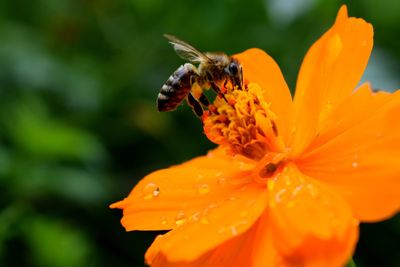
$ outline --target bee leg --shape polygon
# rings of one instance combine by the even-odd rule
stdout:
[[[203,110],[201,105],[191,93],[189,93],[187,97],[187,101],[189,105],[193,110],[196,115],[196,116],[201,117],[203,114]]]
[[[222,98],[227,102],[227,100],[225,96],[221,91],[219,87],[213,82],[210,83],[210,84],[212,88],[218,95],[218,96]]]
[[[225,89],[228,82],[228,79],[225,79],[224,85],[223,83],[223,85]]]
[[[203,106],[208,107],[210,103],[209,102],[208,98],[203,94],[205,93],[202,93],[198,100],[199,100],[199,101]]]

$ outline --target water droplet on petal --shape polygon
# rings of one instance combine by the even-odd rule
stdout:
[[[276,203],[280,203],[282,200],[282,196],[286,193],[286,189],[282,189],[276,193],[275,196],[275,201]]]
[[[299,184],[299,185],[295,187],[292,193],[292,197],[294,197],[298,195],[303,188],[304,186],[303,184]]]
[[[289,201],[286,206],[288,207],[286,208],[293,208],[295,206],[295,202],[293,201]]]
[[[179,212],[176,217],[175,220],[176,225],[179,226],[185,223],[187,219],[186,214],[185,216],[184,212]]]
[[[320,195],[319,196],[319,192],[318,188],[317,188],[314,186],[310,184],[308,184],[307,187],[311,196],[313,199],[317,199]]]
[[[243,171],[245,171],[249,170],[253,168],[253,166],[249,164],[244,162],[240,162],[239,165],[239,169]]]
[[[167,220],[166,217],[163,216],[161,219],[161,225],[166,225],[167,224]]]
[[[273,180],[269,179],[267,181],[267,187],[269,191],[272,191],[274,189],[275,183]]]
[[[352,162],[352,166],[353,168],[357,168],[359,166],[358,162]]]
[[[334,107],[333,103],[331,102],[333,101],[327,101],[325,104],[324,109],[322,111],[322,116],[326,117],[328,113],[329,114],[331,112]],[[335,125],[338,126],[340,125]]]
[[[218,172],[214,175],[217,177],[221,177],[223,174],[223,172],[221,171],[219,172]]]
[[[200,212],[197,212],[192,215],[192,219],[195,221],[198,221],[200,216]]]
[[[197,187],[197,192],[202,195],[206,194],[210,192],[210,186],[207,184],[202,184]]]
[[[227,181],[226,178],[222,177],[218,180],[218,185],[222,186],[226,184]]]
[[[206,217],[202,217],[202,219],[200,221],[201,224],[208,224],[209,222]]]
[[[143,197],[144,200],[149,200],[153,198],[158,196],[160,194],[160,190],[157,184],[153,182],[149,182],[149,183],[145,185],[142,189]]]
[[[208,209],[213,209],[219,206],[215,203],[211,203],[210,205],[209,203]]]
[[[237,230],[235,226],[231,226],[230,229],[232,235],[235,236],[238,234]]]

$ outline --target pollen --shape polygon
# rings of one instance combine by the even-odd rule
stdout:
[[[217,144],[226,146],[232,154],[240,154],[249,158],[256,160],[263,158],[269,152],[278,152],[284,149],[283,141],[279,135],[279,130],[275,122],[278,118],[270,109],[271,104],[264,96],[262,88],[257,83],[250,83],[247,87],[242,90],[236,88],[228,90],[223,97],[217,97],[209,109],[203,116],[204,131],[208,138],[213,142]]]

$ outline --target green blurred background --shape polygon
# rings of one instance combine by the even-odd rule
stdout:
[[[280,65],[289,85],[293,88],[300,63],[308,48],[333,22],[341,1],[299,0],[242,1],[238,0],[203,1],[188,0],[172,1],[150,0],[36,0],[2,0],[0,6],[0,266],[66,267],[95,266],[143,266],[143,254],[156,233],[136,232],[126,233],[119,223],[121,211],[108,209],[109,204],[126,196],[139,179],[151,171],[178,163],[204,153],[213,146],[202,134],[201,125],[187,106],[182,106],[174,113],[157,113],[155,99],[162,84],[182,62],[175,54],[161,34],[170,33],[189,41],[203,51],[221,50],[231,54],[253,47],[260,47],[273,56]],[[375,87],[381,89],[400,88],[400,0],[383,1],[361,0],[348,2],[350,15],[365,18],[375,26],[375,48],[364,79],[373,81]],[[385,222],[362,226],[355,259],[358,266],[400,266],[400,217]]]

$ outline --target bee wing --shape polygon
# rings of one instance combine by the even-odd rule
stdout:
[[[164,37],[168,39],[168,41],[172,44],[175,51],[181,58],[186,60],[192,63],[196,63],[209,62],[212,60],[209,58],[203,53],[199,51],[195,48],[189,44],[181,40],[174,36],[166,34],[164,34]]]

